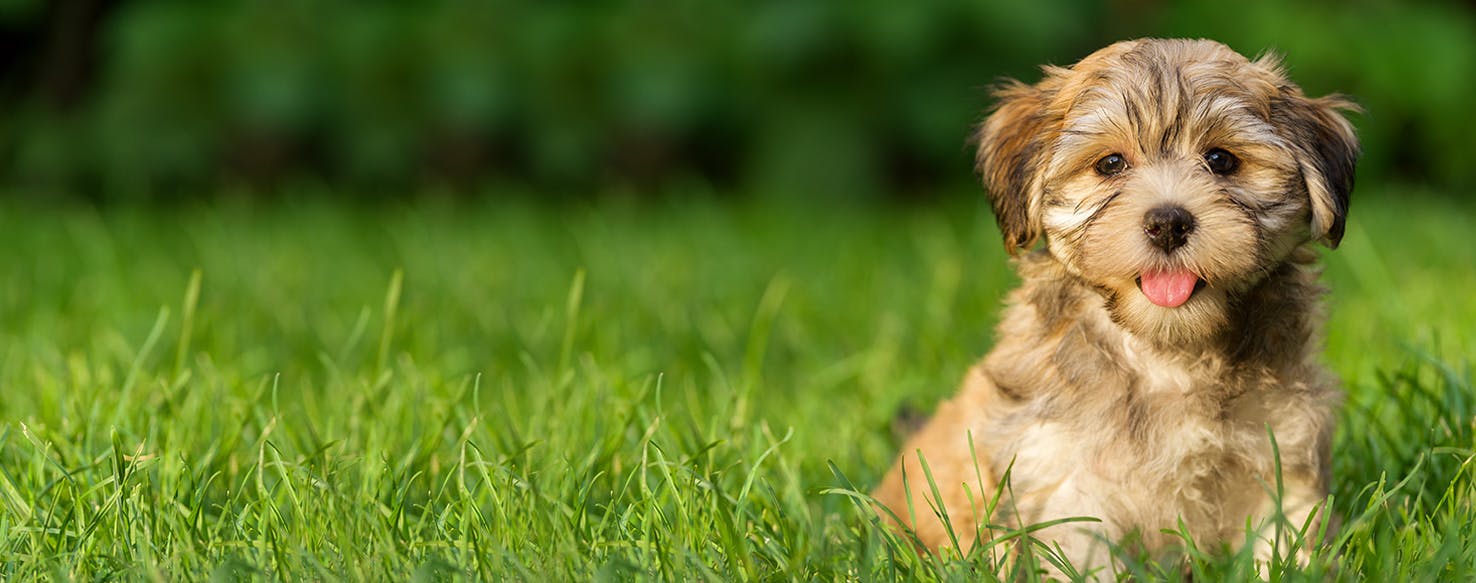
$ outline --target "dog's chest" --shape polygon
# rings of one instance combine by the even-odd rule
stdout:
[[[1124,346],[1123,363],[1131,373],[1128,384],[1117,388],[1117,398],[1105,401],[1100,419],[1112,420],[1097,429],[1104,438],[1096,441],[1093,467],[1114,478],[1135,477],[1149,485],[1188,493],[1207,477],[1226,471],[1227,460],[1253,456],[1254,452],[1243,451],[1243,444],[1251,442],[1244,433],[1258,422],[1242,418],[1245,412],[1232,406],[1235,397],[1248,391],[1241,380],[1218,362],[1167,357],[1129,343]]]
[[[1138,393],[1144,396],[1165,399],[1224,392],[1231,389],[1229,380],[1221,367],[1210,362],[1192,361],[1182,358],[1163,355],[1130,336],[1125,336],[1121,342],[1121,366],[1130,373],[1130,384],[1121,388],[1125,391]]]
[[[1087,414],[1068,416],[1068,422],[1045,411],[1020,431],[1013,458],[1015,480],[1038,488],[1038,495],[1025,497],[1038,503],[1041,516],[1095,515],[1123,529],[1138,528],[1154,529],[1182,518],[1199,530],[1201,526],[1217,529],[1220,515],[1245,515],[1238,506],[1241,491],[1259,491],[1256,476],[1265,440],[1263,420],[1243,419],[1244,411],[1230,406],[1229,396],[1243,392],[1230,375],[1208,363],[1162,358],[1145,351],[1124,350],[1123,362],[1132,374],[1122,386],[1100,386],[1087,403],[1074,403],[1091,411]]]

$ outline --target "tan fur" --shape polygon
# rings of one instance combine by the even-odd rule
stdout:
[[[1338,112],[1353,106],[1337,97],[1311,99],[1287,79],[1272,57],[1252,61],[1213,41],[1143,39],[1113,44],[1069,68],[1048,67],[1038,85],[1010,84],[996,93],[1001,103],[979,129],[978,163],[1009,250],[1027,252],[1015,261],[1024,284],[1010,295],[994,350],[969,372],[960,391],[909,441],[873,496],[930,548],[970,547],[991,528],[1080,516],[1096,517],[1102,522],[1062,524],[1035,533],[1084,569],[1111,564],[1104,542],[1132,540],[1154,553],[1180,543],[1160,530],[1184,524],[1202,549],[1243,542],[1247,523],[1267,530],[1273,508],[1265,486],[1276,484],[1269,426],[1279,446],[1285,491],[1284,511],[1297,526],[1309,518],[1328,491],[1328,444],[1339,394],[1334,377],[1317,362],[1321,317],[1313,241],[1335,246],[1342,234],[1358,147],[1351,126]],[[1188,268],[1206,284],[1181,305],[1170,309],[1149,302],[1136,281],[1145,270]],[[1164,204],[1178,205],[1193,214],[1196,224],[1183,247],[1166,251],[1148,242],[1144,213]],[[1240,159],[1234,173],[1211,173],[1203,156],[1218,147]],[[1097,161],[1114,152],[1127,158],[1127,171],[1107,176],[1093,169]],[[1012,477],[991,516],[986,511],[1007,470]],[[934,499],[919,461],[923,455],[942,499]],[[953,534],[932,509],[942,504]],[[1271,542],[1266,534],[1258,550],[1264,557]],[[1044,249],[1029,250],[1042,237]]]

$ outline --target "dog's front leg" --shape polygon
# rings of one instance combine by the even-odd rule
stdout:
[[[1259,526],[1255,542],[1254,555],[1262,575],[1277,557],[1292,554],[1297,564],[1306,566],[1315,550],[1324,542],[1324,536],[1334,531],[1335,521],[1326,506],[1326,491],[1320,479],[1307,472],[1285,475],[1279,502],[1276,496],[1266,496],[1256,522]]]
[[[980,524],[989,518],[983,514],[995,503],[997,482],[991,468],[998,451],[979,432],[994,425],[993,419],[1015,406],[999,390],[980,367],[976,366],[969,372],[958,395],[942,404],[927,424],[907,440],[897,461],[872,495],[882,507],[880,511],[888,523],[895,515],[902,527],[911,529],[923,546],[934,551],[957,544],[959,553],[967,553],[975,544]],[[931,484],[923,468],[924,460],[931,474]]]

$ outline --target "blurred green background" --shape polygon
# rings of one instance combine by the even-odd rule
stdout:
[[[1067,64],[1114,40],[1142,36],[1202,36],[1222,40],[1243,53],[1282,52],[1295,80],[1313,94],[1345,91],[1368,110],[1355,119],[1366,148],[1359,178],[1461,197],[1475,184],[1476,2],[1364,0],[1305,2],[1115,0],[910,0],[621,1],[425,2],[0,0],[0,180],[13,195],[163,200],[217,196],[220,192],[269,193],[310,185],[347,198],[401,197],[428,192],[475,194],[516,192],[560,199],[612,192],[644,197],[691,190],[829,199],[925,198],[976,193],[965,136],[989,103],[986,87],[1002,75],[1034,82],[1041,63]]]

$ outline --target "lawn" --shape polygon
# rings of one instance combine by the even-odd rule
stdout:
[[[982,198],[914,208],[707,200],[537,204],[427,200],[365,208],[308,198],[265,203],[226,198],[212,204],[146,208],[4,203],[0,217],[0,377],[0,578],[106,579],[284,578],[338,580],[471,579],[956,579],[1008,576],[1022,566],[920,556],[879,529],[852,494],[876,483],[899,446],[891,424],[900,407],[929,410],[989,346],[1002,294],[1015,283]],[[1348,395],[1336,441],[1335,506],[1347,523],[1332,545],[1304,569],[1278,562],[1269,574],[1290,579],[1459,580],[1476,576],[1471,355],[1476,354],[1476,214],[1470,206],[1396,189],[1360,191],[1342,248],[1325,253],[1330,315],[1327,361],[1345,380]],[[1186,562],[1198,581],[1254,577],[1251,560],[1202,549]],[[1178,578],[1183,568],[1127,562],[1137,576]]]

